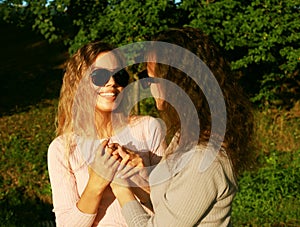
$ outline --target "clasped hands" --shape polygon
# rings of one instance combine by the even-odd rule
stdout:
[[[148,174],[144,167],[143,161],[141,157],[136,153],[125,148],[116,143],[109,143],[109,140],[106,140],[100,144],[96,152],[94,160],[89,169],[90,175],[97,174],[99,178],[101,178],[108,183],[113,182],[125,186],[129,186],[129,179],[136,183],[135,181],[141,181],[141,178],[146,179]]]

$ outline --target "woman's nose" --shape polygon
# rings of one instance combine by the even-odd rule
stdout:
[[[116,87],[117,85],[113,77],[114,76],[111,76],[107,83],[106,82],[105,87]]]

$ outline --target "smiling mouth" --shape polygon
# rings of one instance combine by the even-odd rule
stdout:
[[[100,96],[105,97],[113,97],[117,96],[117,93],[109,92],[102,92],[98,93]]]

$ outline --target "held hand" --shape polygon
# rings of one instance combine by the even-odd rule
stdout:
[[[118,170],[118,171],[114,178],[114,183],[117,183],[127,187],[139,187],[147,189],[149,187],[148,176],[148,170],[144,166],[143,160],[139,155],[132,151],[123,147],[119,146],[118,147],[116,151],[117,151],[121,160]],[[149,190],[144,190],[147,191]]]
[[[120,155],[114,154],[114,147],[111,147],[107,146],[108,142],[109,141],[105,141],[101,143],[97,149],[93,163],[91,164],[89,169],[90,175],[96,174],[99,178],[108,182],[112,181],[115,175],[120,164],[118,160]]]
[[[122,159],[119,166],[118,170],[117,177],[124,179],[125,179],[129,178],[138,173],[143,169],[144,169],[144,165],[143,160],[139,155],[132,151],[121,146],[118,146],[117,151],[119,155]]]
[[[134,194],[139,198],[140,202],[147,206],[150,210],[152,208],[149,195],[150,191],[148,180],[148,171],[144,166],[143,159],[139,155],[132,151],[123,147],[119,146],[117,150],[119,155],[122,159],[122,160],[118,169],[119,170],[110,186],[113,192],[120,203],[121,207],[125,203],[129,201],[134,200],[135,198]]]

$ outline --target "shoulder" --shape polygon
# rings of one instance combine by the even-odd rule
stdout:
[[[48,148],[48,153],[53,152],[55,152],[62,149],[65,145],[65,141],[63,136],[59,136],[55,138],[50,144]]]
[[[168,160],[169,163],[171,163],[173,174],[187,175],[185,174],[191,175],[196,178],[210,179],[218,180],[216,179],[222,180],[227,178],[234,182],[235,182],[235,178],[231,162],[229,158],[224,150],[220,151],[216,151],[212,148],[207,149],[203,146],[200,145],[195,147],[191,150],[180,155],[174,156],[174,159]]]
[[[51,142],[48,148],[48,161],[61,160],[65,157],[66,151],[66,141],[64,137],[65,136],[58,136]]]
[[[197,146],[195,149],[194,155],[191,160],[190,166],[192,170],[197,172],[199,177],[209,178],[215,182],[220,185],[222,184],[227,185],[229,182],[234,185],[237,185],[235,176],[230,158],[227,156],[226,151],[222,149],[217,151],[213,148],[206,149],[202,146]]]
[[[148,123],[153,121],[157,121],[156,118],[153,117],[148,115],[134,115],[130,117],[129,124],[132,125],[139,124],[143,124]]]
[[[74,135],[69,136],[65,135],[61,135],[61,136],[56,137],[50,144],[48,148],[48,158],[56,159],[60,158],[65,157],[68,149],[75,148],[76,144],[76,140]]]
[[[132,127],[141,127],[145,128],[146,127],[150,129],[151,130],[156,129],[163,130],[165,127],[165,123],[159,118],[155,118],[151,116],[145,115],[146,116],[140,115],[135,115],[130,118],[129,125]]]

